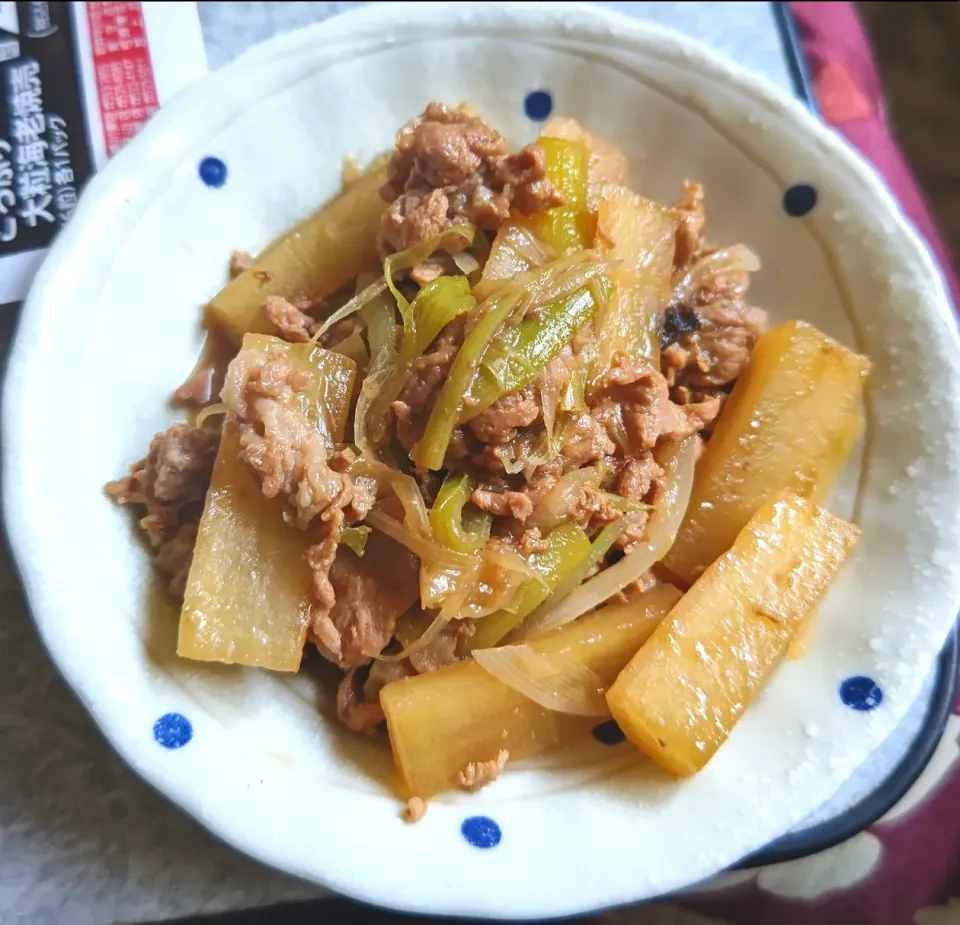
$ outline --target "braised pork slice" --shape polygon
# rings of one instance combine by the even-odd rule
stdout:
[[[388,167],[388,179],[380,194],[389,205],[383,217],[380,245],[384,254],[407,249],[436,236],[456,223],[467,223],[492,232],[509,216],[512,204],[528,214],[564,204],[563,197],[545,177],[545,156],[542,148],[532,144],[511,156],[505,139],[480,117],[462,108],[453,109],[432,101],[421,115],[404,126],[397,135],[396,149]],[[447,251],[463,246],[463,241],[447,244]]]
[[[296,395],[307,387],[307,376],[296,370],[282,350],[265,351],[249,349],[241,351],[230,365],[221,398],[238,423],[240,438],[240,458],[254,474],[265,498],[278,498],[284,506],[284,518],[297,529],[312,531],[317,541],[308,549],[306,566],[311,570],[313,632],[336,661],[341,661],[340,634],[331,631],[330,616],[336,602],[336,590],[329,575],[336,559],[343,522],[362,520],[375,502],[374,488],[369,480],[349,473],[354,455],[348,451],[331,453],[323,437],[296,404]]]
[[[321,653],[344,668],[362,665],[381,652],[393,636],[397,620],[419,597],[419,561],[414,555],[385,536],[374,531],[368,537],[363,557],[359,557],[345,546],[341,546],[328,572],[335,600],[328,613],[314,620],[314,633],[325,642],[319,647]],[[317,619],[323,619],[325,633],[316,633]]]
[[[661,329],[661,369],[666,378],[673,401],[682,405],[699,403],[709,398],[723,400],[747,365],[756,340],[766,327],[767,317],[763,310],[749,305],[745,300],[750,283],[750,274],[745,269],[703,273],[692,292],[667,307]],[[700,184],[685,180],[682,195],[674,207],[682,215],[677,233],[674,263],[678,277],[692,272],[700,261],[707,260],[717,249],[707,244],[703,189]]]
[[[139,522],[154,552],[154,566],[167,578],[170,592],[182,600],[191,562],[199,522],[219,443],[220,432],[210,420],[208,426],[197,428],[180,422],[152,438],[146,457],[131,467],[130,476],[108,483],[106,492],[121,505],[135,505],[143,512]]]

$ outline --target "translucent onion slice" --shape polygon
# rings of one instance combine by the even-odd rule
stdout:
[[[515,572],[544,584],[543,579],[539,572],[535,569],[516,551],[507,547],[502,543],[493,542],[488,544],[480,554],[487,561],[503,571]]]
[[[430,610],[446,606],[445,618],[449,619],[456,616],[460,607],[473,591],[476,585],[480,564],[478,560],[469,568],[440,565],[433,561],[422,561],[419,574],[420,588],[420,603],[422,608]],[[450,601],[456,602],[452,607]]]
[[[415,533],[429,539],[432,533],[425,501],[418,485],[413,478],[378,461],[371,461],[361,457],[351,469],[352,474],[362,475],[372,479],[377,483],[378,494],[382,485],[388,485],[400,502],[404,510],[404,525]]]
[[[215,403],[207,406],[197,413],[195,424],[196,427],[201,427],[208,418],[214,416],[227,413],[228,409],[226,405],[222,403]]]
[[[566,579],[521,628],[522,637],[561,626],[594,609],[641,576],[664,557],[673,544],[689,503],[692,488],[697,450],[695,437],[691,437],[675,448],[665,462],[668,474],[664,498],[650,517],[646,540],[621,560],[577,587],[571,587],[566,595],[559,594],[570,584]],[[631,518],[629,514],[604,529]],[[586,570],[578,570],[582,577]]]
[[[448,618],[439,613],[423,633],[423,634],[395,653],[377,655],[377,660],[388,662],[398,662],[422,650],[439,636],[448,622],[450,622]]]
[[[389,288],[395,299],[402,318],[405,335],[410,333],[412,322],[411,304],[397,287],[395,276],[399,272],[413,268],[428,258],[451,239],[460,238],[463,246],[469,246],[474,241],[475,229],[472,225],[459,224],[448,228],[431,238],[406,250],[391,255],[384,260],[384,285]]]
[[[551,255],[550,249],[531,231],[520,226],[514,226],[515,231],[512,242],[516,256],[531,269],[535,269],[549,262]]]
[[[516,553],[500,543],[492,542],[477,556],[478,566],[471,571],[455,574],[448,572],[438,573],[436,569],[431,569],[433,581],[431,591],[445,581],[447,592],[440,603],[442,616],[446,619],[479,619],[502,610],[514,610],[519,606],[522,592],[528,581],[540,578],[531,567]],[[423,593],[423,569],[421,569],[421,593]],[[421,601],[424,607],[439,605]],[[438,601],[436,594],[433,600]]]
[[[365,288],[328,317],[313,336],[311,342],[316,343],[322,335],[338,322],[360,310],[365,305],[370,302],[386,290],[388,284],[381,278]]]
[[[370,355],[368,351],[366,342],[359,331],[355,331],[348,337],[329,348],[333,352],[346,356],[353,361],[361,372],[369,366]]]
[[[551,448],[555,447],[554,438],[554,430],[557,420],[557,412],[560,401],[560,385],[555,376],[551,375],[552,368],[549,364],[539,380],[539,388],[543,420],[546,436],[547,446]]]
[[[626,515],[606,525],[592,543],[588,554],[583,560],[570,570],[557,586],[552,594],[530,615],[521,628],[519,638],[525,638],[533,633],[551,629],[563,624],[556,622],[554,615],[561,607],[565,600],[577,593],[587,574],[607,553],[622,533],[639,521],[639,514],[626,514]],[[581,611],[574,615],[579,617]],[[590,585],[589,581],[582,586]]]
[[[479,665],[497,680],[543,707],[554,712],[587,716],[609,716],[603,682],[597,674],[583,665],[561,665],[553,659],[523,644],[475,650],[472,654]]]
[[[548,248],[528,229],[508,221],[499,230],[485,262],[482,275],[474,288],[477,298],[483,300],[523,272],[541,267],[550,260],[551,254]]]
[[[761,268],[761,262],[758,256],[745,245],[739,244],[720,249],[697,260],[681,278],[673,284],[672,303],[685,303],[713,278],[726,274],[742,272],[758,272]]]
[[[396,304],[391,294],[385,292],[361,308],[359,313],[366,327],[367,340],[371,359],[377,358],[384,347],[389,344],[395,346],[397,341]]]
[[[557,300],[587,285],[590,281],[604,276],[609,277],[613,270],[621,265],[622,261],[605,259],[600,252],[592,250],[577,251],[498,282],[492,293],[488,295],[485,290],[479,287],[487,302],[507,292],[512,292],[518,289],[524,293],[528,310],[532,312],[543,305]]]
[[[527,439],[528,434],[523,434],[515,440],[514,445],[507,445],[501,458],[504,470],[508,474],[512,475],[522,472],[528,475],[532,473],[539,467],[552,460],[556,456],[551,445],[544,434],[542,439],[536,439],[536,435],[532,435],[534,440]],[[531,447],[528,453],[523,447]]]
[[[572,470],[561,477],[557,482],[537,503],[527,521],[531,526],[550,528],[571,519],[576,508],[577,501],[586,488],[598,488],[604,473],[599,466],[590,466],[580,469]]]
[[[582,251],[556,261],[540,270],[525,274],[519,280],[529,295],[528,312],[534,311],[541,306],[558,300],[584,287],[593,280],[603,277],[609,277],[620,265],[622,261],[601,259],[597,252],[589,251]]]
[[[475,568],[478,561],[477,557],[456,552],[436,543],[432,539],[413,530],[381,511],[373,508],[366,516],[365,522],[411,551],[421,559],[446,569],[465,571]]]
[[[480,268],[480,264],[476,257],[466,251],[461,251],[452,255],[452,259],[457,267],[463,274],[468,276]]]
[[[481,553],[485,565],[478,574],[474,594],[464,601],[462,611],[458,616],[478,619],[502,610],[516,612],[521,602],[522,592],[530,580],[542,582],[541,576],[519,554],[502,543],[495,541],[489,543]]]
[[[356,404],[354,422],[354,439],[366,461],[371,462],[379,459],[379,452],[375,444],[374,436],[379,434],[383,421],[375,421],[374,409],[381,391],[393,377],[398,358],[396,328],[394,327],[392,341],[388,340],[382,345],[362,383]],[[385,332],[389,336],[389,331]]]

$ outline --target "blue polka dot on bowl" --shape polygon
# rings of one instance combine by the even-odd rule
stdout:
[[[551,94],[545,90],[536,90],[527,94],[524,101],[524,110],[528,118],[534,121],[544,121],[549,118],[553,110],[553,100]]]
[[[791,217],[802,217],[813,211],[817,204],[818,196],[816,189],[811,184],[799,183],[788,188],[783,195],[782,206],[785,213]]]
[[[857,711],[866,712],[877,708],[883,700],[883,693],[881,688],[872,678],[865,676],[853,676],[845,679],[840,685],[839,692],[841,700],[845,705]]]
[[[227,176],[227,165],[222,159],[212,156],[206,156],[199,162],[198,169],[198,174],[201,180],[207,187],[214,188],[222,188],[226,182]]]
[[[167,749],[178,749],[189,743],[193,736],[193,729],[189,720],[182,714],[175,712],[163,714],[153,725],[153,736],[157,743]]]
[[[471,816],[464,820],[461,826],[461,832],[465,840],[475,848],[488,849],[496,847],[501,841],[502,833],[498,824],[492,819],[486,816]]]

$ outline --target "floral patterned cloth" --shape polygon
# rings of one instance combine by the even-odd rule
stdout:
[[[923,925],[960,925],[960,697],[936,752],[922,775],[901,802],[874,825],[840,845],[810,857],[752,871],[729,874],[668,906],[663,904],[611,914],[604,918],[634,925]],[[821,116],[871,160],[939,261],[955,305],[960,306],[960,285],[923,198],[886,122],[880,82],[868,41],[851,3],[794,2],[790,4],[810,70],[814,94]]]

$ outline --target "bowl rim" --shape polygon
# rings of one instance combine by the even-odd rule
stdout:
[[[348,35],[369,25],[382,29],[386,9],[394,22],[427,17],[432,22],[498,21],[528,30],[556,24],[595,41],[602,29],[615,29],[619,39],[641,49],[652,48],[728,84],[763,107],[772,108],[810,134],[828,155],[841,161],[892,222],[904,241],[901,264],[929,281],[936,296],[927,307],[927,315],[949,321],[954,350],[960,355],[960,340],[941,273],[919,235],[867,160],[784,91],[699,41],[668,28],[639,20],[609,9],[578,3],[509,2],[494,0],[472,9],[453,0],[438,2],[374,3],[341,13],[328,20],[272,38],[245,51],[233,61],[189,86],[150,118],[139,134],[89,181],[72,220],[59,235],[41,267],[22,309],[7,365],[2,410],[2,464],[6,490],[2,500],[8,542],[23,585],[30,613],[53,663],[99,727],[112,749],[144,780],[220,838],[269,867],[284,869],[268,849],[261,849],[233,825],[204,812],[200,799],[171,795],[164,783],[164,764],[101,715],[95,697],[84,688],[81,669],[69,656],[67,641],[59,638],[41,612],[38,578],[29,560],[30,534],[26,512],[28,501],[21,490],[16,438],[22,427],[21,390],[30,360],[29,345],[44,323],[40,293],[57,277],[58,265],[78,240],[83,221],[97,209],[97,201],[150,146],[151,141],[174,128],[193,99],[221,93],[234,78],[258,62],[279,61],[301,43]],[[363,902],[411,912],[438,912],[437,908],[378,893],[375,888],[356,892],[337,882],[329,887]],[[509,913],[490,901],[455,914],[539,919],[533,912]],[[552,918],[622,906],[648,896],[641,894],[623,901],[548,913]],[[955,588],[952,613],[960,609],[960,588]],[[315,882],[327,887],[336,877],[314,877]]]
[[[885,817],[906,796],[928,765],[939,745],[949,718],[953,714],[960,682],[960,628],[953,628],[936,663],[934,685],[922,724],[902,756],[886,776],[880,779],[874,789],[855,804],[831,818],[807,827],[801,825],[757,851],[740,859],[730,870],[758,870],[764,867],[805,858],[841,844]]]

